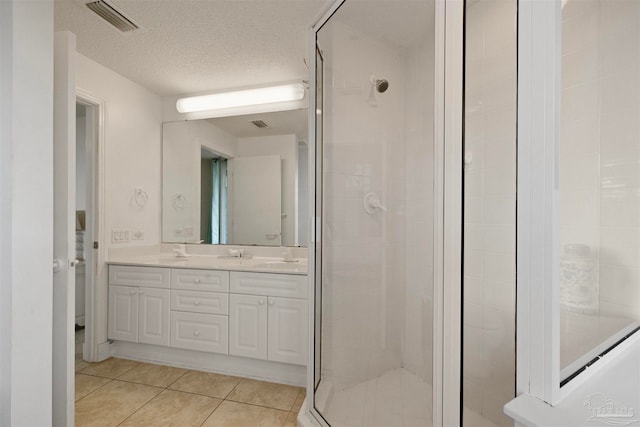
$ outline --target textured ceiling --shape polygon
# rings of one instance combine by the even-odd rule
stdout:
[[[69,30],[77,35],[77,49],[82,54],[161,95],[193,93],[303,79],[307,78],[307,69],[302,61],[307,55],[308,27],[330,0],[109,0],[142,28],[130,33],[120,33],[87,8],[82,0],[55,0],[55,31]]]

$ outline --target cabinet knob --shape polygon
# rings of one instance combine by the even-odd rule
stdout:
[[[139,292],[140,296],[141,295],[145,292],[141,290]]]
[[[200,283],[200,279],[195,279],[195,283],[198,284]]]
[[[197,299],[194,303],[195,306],[196,304],[196,306],[200,304],[200,303]]]
[[[130,293],[132,295],[136,293],[136,291],[135,290],[131,290]]]
[[[269,300],[269,305],[274,305],[275,302],[273,300]]]
[[[195,335],[193,336],[199,336],[200,334],[199,330],[195,330],[193,334]]]
[[[263,300],[259,300],[259,304],[262,305],[264,305],[265,301]]]

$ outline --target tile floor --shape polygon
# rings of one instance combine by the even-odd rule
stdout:
[[[305,397],[305,392],[303,388],[235,377],[113,358],[97,363],[86,363],[77,357],[75,383],[75,414],[77,427],[86,426],[96,427],[103,426],[173,426],[234,427],[295,427],[297,414]]]

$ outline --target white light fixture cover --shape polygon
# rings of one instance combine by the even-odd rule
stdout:
[[[291,84],[260,88],[197,96],[177,99],[176,108],[179,113],[186,113],[215,110],[250,106],[282,102],[301,100],[304,96],[304,86],[300,83]]]

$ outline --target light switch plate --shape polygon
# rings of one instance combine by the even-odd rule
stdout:
[[[130,241],[130,236],[131,234],[129,230],[121,229],[112,229],[112,240],[111,238],[112,243],[125,243]]]

